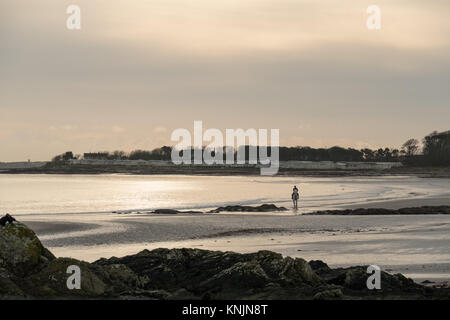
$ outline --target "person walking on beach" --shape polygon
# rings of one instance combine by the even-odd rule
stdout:
[[[299,195],[298,188],[295,186],[294,186],[292,194],[292,196],[291,196],[293,201],[294,209],[298,209],[298,203]]]

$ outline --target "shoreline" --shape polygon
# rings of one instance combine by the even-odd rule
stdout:
[[[34,168],[6,169],[0,170],[0,174],[65,174],[72,175],[91,174],[95,175],[108,174],[153,175],[191,175],[196,176],[200,175],[217,176],[260,176],[260,168],[254,167],[220,167],[198,166],[194,167],[176,166],[141,166],[107,165],[101,166],[95,165],[53,165]],[[280,167],[278,173],[274,176],[286,176],[325,177],[343,177],[403,175],[408,175],[426,178],[450,178],[450,167],[419,167],[403,166],[386,169],[304,169],[286,168]]]
[[[198,212],[210,211],[218,207],[237,206],[257,206],[265,203],[274,204],[278,207],[291,208],[290,191],[291,185],[299,185],[303,191],[299,204],[300,211],[287,210],[285,214],[300,214],[321,210],[368,206],[385,208],[381,200],[386,201],[399,200],[404,203],[400,207],[408,207],[410,201],[432,198],[442,198],[445,202],[436,201],[433,205],[450,205],[450,179],[424,179],[406,176],[321,178],[270,177],[202,176],[171,175],[157,176],[145,176],[108,174],[103,176],[91,175],[74,176],[58,175],[14,175],[0,176],[1,202],[2,211],[17,215],[30,216],[34,214],[64,215],[74,213],[82,214],[109,213],[145,213],[159,209]]]
[[[297,210],[293,209],[289,206],[277,206],[274,204],[253,204],[251,203],[243,205],[237,204],[230,204],[218,207],[205,207],[199,206],[171,209],[173,208],[150,209],[127,209],[110,211],[110,210],[94,212],[90,211],[81,212],[21,213],[15,215],[25,217],[32,217],[38,215],[52,216],[56,217],[66,215],[83,215],[106,214],[131,215],[157,215],[161,216],[165,215],[169,216],[219,214],[255,214],[298,215],[341,215],[375,215],[427,215],[450,214],[450,197],[433,197],[418,199],[403,199],[372,201],[359,204],[336,205],[336,209],[318,210],[303,213],[301,205]],[[359,213],[357,209],[363,209]],[[355,214],[350,212],[355,210]],[[268,209],[263,208],[268,207]]]

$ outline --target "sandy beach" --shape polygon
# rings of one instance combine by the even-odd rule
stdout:
[[[122,256],[136,253],[144,249],[186,247],[225,251],[250,252],[261,250],[270,250],[278,252],[286,256],[299,257],[309,260],[324,260],[332,267],[375,264],[392,273],[400,272],[417,281],[429,280],[438,281],[450,281],[450,216],[445,215],[381,216],[308,216],[289,211],[282,213],[240,213],[159,215],[145,214],[90,214],[87,220],[85,214],[67,214],[57,217],[53,215],[35,215],[23,217],[21,220],[34,229],[44,244],[58,256],[67,256],[92,262],[102,257]],[[411,203],[398,202],[378,203],[376,206],[397,208],[406,206]],[[449,199],[436,199],[428,199],[428,203],[448,203]]]
[[[351,205],[339,206],[341,208],[353,209],[360,208],[377,208],[394,209],[398,209],[408,207],[433,206],[450,205],[450,197],[428,197],[430,198],[406,199],[395,200],[381,201],[370,201],[364,204],[355,204]]]
[[[390,272],[399,272],[418,280],[450,280],[450,215],[310,216],[306,214],[315,210],[365,208],[383,208],[394,209],[432,205],[450,205],[450,180],[409,176],[359,177],[278,177],[178,176],[172,175],[150,176],[127,175],[4,175],[0,181],[0,210],[10,213],[35,231],[45,246],[60,257],[71,257],[92,262],[103,257],[122,256],[136,253],[144,249],[186,247],[246,253],[261,250],[273,250],[286,256],[301,257],[307,260],[320,259],[332,266],[347,266],[375,264]],[[233,212],[165,215],[146,213],[156,209],[165,208],[206,212],[221,206],[234,204],[257,206],[263,203],[272,203],[289,209],[282,212]],[[288,196],[293,184],[301,189],[300,210],[294,212]]]

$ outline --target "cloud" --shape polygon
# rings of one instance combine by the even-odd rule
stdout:
[[[309,129],[311,128],[311,124],[309,123],[302,123],[298,125],[298,129],[302,129],[301,130],[305,129]]]
[[[112,128],[112,132],[117,133],[122,133],[126,131],[126,129],[119,126],[113,126]]]
[[[53,125],[48,128],[51,131],[69,131],[76,130],[78,126],[67,124],[64,125],[56,125],[58,126]]]
[[[160,133],[165,133],[167,132],[167,128],[160,126],[153,128],[153,132],[155,133],[162,134]]]
[[[292,50],[298,51],[321,47],[325,44],[346,42],[406,49],[419,49],[448,47],[450,41],[443,30],[449,31],[450,23],[443,12],[448,12],[450,5],[442,1],[424,4],[421,0],[402,0],[398,1],[380,0],[376,3],[381,7],[382,29],[375,33],[367,30],[366,25],[368,3],[345,0],[340,1],[330,0],[315,1],[305,0],[296,1],[288,0],[254,1],[255,0],[221,1],[191,0],[189,7],[184,0],[166,0],[146,2],[137,1],[130,4],[129,0],[119,0],[108,4],[108,15],[104,14],[104,8],[94,4],[82,3],[81,7],[85,6],[85,10],[95,12],[98,20],[91,32],[97,37],[129,43],[151,44],[168,51],[176,51],[203,56],[223,56],[264,51],[282,52]]]

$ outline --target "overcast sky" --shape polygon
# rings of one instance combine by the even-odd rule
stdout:
[[[346,147],[398,147],[410,137],[420,138],[434,130],[449,130],[450,113],[450,0],[396,0],[322,0],[70,0],[1,0],[0,9],[0,161],[46,160],[69,149],[77,153],[105,150],[150,149],[170,143],[170,133],[177,128],[193,129],[193,120],[202,120],[207,128],[279,128],[281,145],[306,145],[317,147],[340,145]],[[367,6],[377,4],[381,9],[381,30],[371,31],[366,28]],[[71,3],[81,7],[81,30],[68,30],[66,9]]]

